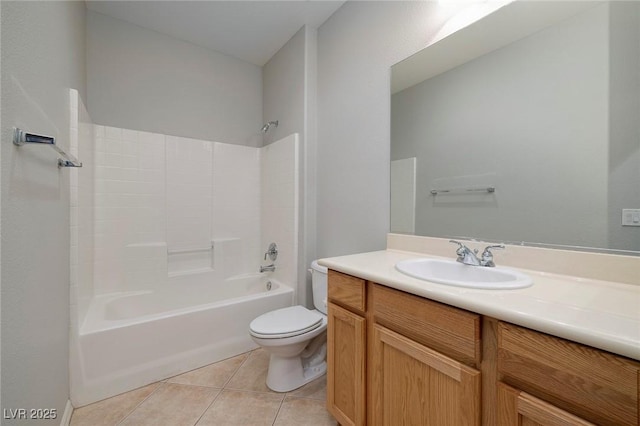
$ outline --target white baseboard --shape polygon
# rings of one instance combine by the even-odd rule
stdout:
[[[74,409],[72,405],[70,400],[68,400],[66,404],[64,412],[62,417],[61,420],[60,426],[69,426],[72,415]]]

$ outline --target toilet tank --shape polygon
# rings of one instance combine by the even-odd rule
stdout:
[[[322,313],[327,314],[327,290],[328,292],[327,280],[328,268],[325,267],[318,264],[317,261],[313,261],[311,265],[312,282],[313,300],[315,308]]]

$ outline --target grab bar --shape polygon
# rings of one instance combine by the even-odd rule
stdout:
[[[440,189],[433,189],[430,191],[431,195],[446,194],[462,193],[479,192],[484,192],[491,193],[495,192],[496,188],[494,187],[482,187],[478,188],[462,188]]]
[[[52,146],[51,147],[64,158],[58,158],[58,167],[82,167],[82,163],[72,155],[65,152],[57,145],[54,137],[35,134],[26,132],[18,128],[14,128],[13,143],[17,146],[21,146],[27,144],[35,144]]]
[[[190,253],[195,252],[208,251],[212,250],[214,247],[213,241],[210,246],[205,248],[187,248],[185,249],[167,250],[167,254],[171,255],[174,254]]]

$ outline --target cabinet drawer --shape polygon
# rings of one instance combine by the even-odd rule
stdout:
[[[461,362],[479,367],[481,359],[480,330],[480,316],[476,314],[376,284],[371,286],[373,305],[373,310],[375,321],[390,329]]]
[[[595,426],[593,423],[586,421],[543,401],[516,389],[499,382],[497,385],[498,395],[498,426],[529,425],[564,426]]]
[[[500,322],[498,326],[498,371],[503,381],[599,425],[638,425],[638,389],[640,378],[639,363],[586,346],[510,324]]]
[[[341,273],[333,270],[329,270],[328,277],[328,295],[329,299],[345,307],[364,313],[365,309],[365,280]]]

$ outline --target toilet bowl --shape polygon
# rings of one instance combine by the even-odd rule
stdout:
[[[266,383],[269,388],[278,392],[287,392],[302,386],[326,373],[326,338],[327,318],[326,313],[327,281],[327,269],[319,265],[315,260],[312,264],[312,281],[314,305],[317,309],[311,310],[299,305],[271,311],[256,318],[250,323],[249,332],[254,341],[270,354],[270,359]]]

